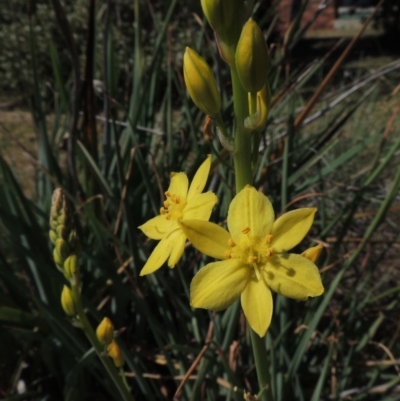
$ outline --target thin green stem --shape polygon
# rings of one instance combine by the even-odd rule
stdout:
[[[231,64],[231,74],[233,91],[235,118],[236,125],[235,130],[235,146],[234,161],[236,180],[236,192],[239,192],[244,186],[252,184],[253,180],[251,162],[251,138],[250,133],[244,126],[245,119],[248,115],[248,96],[242,87],[235,66]]]
[[[124,401],[134,401],[134,397],[131,395],[126,383],[119,374],[111,359],[107,356],[104,356],[103,347],[98,340],[96,335],[83,309],[78,280],[75,284],[72,284],[72,290],[76,309],[80,324],[82,328],[103,364],[118,390],[121,396]]]
[[[251,338],[254,357],[260,391],[259,395],[259,399],[263,401],[274,401],[271,383],[268,360],[268,355],[265,344],[265,336],[261,337],[251,329]]]

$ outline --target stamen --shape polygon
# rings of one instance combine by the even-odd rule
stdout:
[[[251,228],[247,227],[243,229],[242,232],[244,234],[246,234],[250,232],[250,229]]]
[[[163,207],[161,207],[160,210],[160,214],[163,215],[168,213],[168,211]]]
[[[226,250],[225,254],[225,258],[228,259],[229,259],[233,256],[231,256],[231,251],[230,250]]]
[[[258,260],[258,257],[256,256],[249,256],[248,259],[248,263],[254,265],[252,264],[256,264]]]
[[[228,241],[228,245],[231,247],[235,247],[236,245],[232,239],[231,237]]]
[[[163,203],[166,209],[167,208],[170,206],[170,202],[168,201],[164,201],[164,203]]]
[[[168,220],[170,220],[172,216],[170,215],[172,214],[167,214],[169,215],[165,218]]]
[[[273,250],[272,248],[268,248],[266,251],[266,256],[268,257],[273,255]]]
[[[272,235],[271,234],[267,234],[266,237],[266,242],[267,244],[271,244],[272,239]]]

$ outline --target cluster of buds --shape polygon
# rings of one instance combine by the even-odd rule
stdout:
[[[50,214],[50,231],[49,233],[50,239],[54,246],[53,255],[56,266],[64,275],[67,280],[72,284],[76,283],[78,278],[78,260],[77,256],[79,249],[76,233],[71,226],[71,216],[66,197],[62,189],[59,188],[54,191],[52,198],[52,204]],[[61,295],[61,305],[66,314],[71,317],[76,315],[76,310],[73,293],[69,286],[64,285]]]
[[[123,366],[124,362],[124,358],[122,354],[121,350],[114,338],[114,328],[113,324],[109,318],[105,317],[98,326],[96,330],[96,334],[97,338],[101,344],[105,347],[108,356],[112,358],[114,365],[118,368]]]
[[[269,58],[267,48],[263,34],[255,21],[248,18],[252,10],[252,2],[240,0],[201,0],[202,9],[207,20],[214,31],[216,40],[222,59],[228,63],[236,72],[243,90],[248,93],[248,116],[242,123],[251,132],[260,132],[266,127],[271,101],[270,89],[267,80],[269,68]],[[220,117],[221,105],[221,99],[213,73],[207,62],[192,49],[186,48],[183,63],[183,70],[185,83],[190,96],[193,101],[199,109],[216,120],[220,130],[225,131]]]

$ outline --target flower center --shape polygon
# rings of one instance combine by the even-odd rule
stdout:
[[[273,255],[273,248],[271,247],[272,235],[268,234],[265,238],[259,238],[251,236],[250,228],[247,227],[241,231],[245,235],[237,245],[232,239],[229,239],[228,244],[229,248],[226,252],[226,258],[241,258],[244,264],[248,265],[252,270],[252,272],[260,281],[261,277],[261,271],[265,266],[269,257]]]
[[[160,214],[165,216],[167,220],[177,220],[181,218],[183,213],[183,210],[186,205],[186,200],[181,198],[179,195],[171,194],[169,191],[165,192],[166,199],[164,202],[164,207],[160,207]]]

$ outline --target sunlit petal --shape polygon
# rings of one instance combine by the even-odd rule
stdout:
[[[213,207],[217,203],[218,199],[216,195],[212,192],[207,192],[205,193],[197,194],[193,196],[190,200],[184,210],[182,219],[187,220],[185,219],[190,219],[209,220]]]
[[[253,238],[261,238],[270,233],[274,219],[274,211],[271,203],[265,195],[255,189],[254,187],[246,186],[234,197],[229,208],[227,221],[229,230],[235,243],[240,241],[244,237],[244,232],[248,232],[248,235]]]
[[[159,215],[149,220],[138,228],[148,237],[155,240],[159,240],[166,236],[170,232],[178,227],[178,223],[174,220],[167,220],[165,215]]]
[[[240,295],[246,286],[250,275],[250,269],[242,264],[241,259],[231,259],[209,264],[202,268],[196,275],[192,281],[191,286],[191,306],[195,308],[201,308],[210,309],[216,311],[224,309],[231,305]]]
[[[140,273],[141,276],[152,273],[160,268],[169,257],[175,244],[176,240],[181,232],[181,229],[177,229],[171,233],[166,237],[162,239],[154,249]]]
[[[168,262],[168,266],[170,267],[174,267],[178,262],[181,258],[184,252],[186,240],[186,236],[182,230],[178,230],[179,234],[175,240],[174,239],[174,244]]]
[[[267,263],[263,270],[263,275],[268,286],[276,292],[287,297],[299,300],[304,300],[310,297],[320,296],[324,291],[319,272],[317,266],[308,259],[300,255],[294,254],[287,254],[285,255],[276,255],[269,258]]]
[[[241,296],[241,302],[244,313],[251,327],[260,337],[264,336],[271,322],[273,310],[273,301],[271,292],[265,283],[263,279],[257,280],[257,277],[252,277],[249,281]]]
[[[206,184],[209,174],[211,166],[211,155],[208,155],[207,159],[203,162],[197,171],[190,185],[187,197],[189,201],[194,195],[199,194],[202,192]]]
[[[316,208],[302,208],[285,213],[277,219],[273,225],[271,234],[272,236],[272,240],[271,245],[275,252],[282,252],[290,250],[301,242],[310,229],[314,220],[314,216],[317,210]]]
[[[172,172],[174,173],[171,173],[171,181],[168,190],[169,193],[179,196],[182,199],[186,199],[188,188],[188,179],[186,174],[182,172],[176,173]]]
[[[229,239],[231,238],[229,233],[219,225],[207,221],[195,220],[185,220],[180,222],[181,227],[189,241],[201,252],[217,259],[225,259],[227,250],[229,249],[228,244]]]

